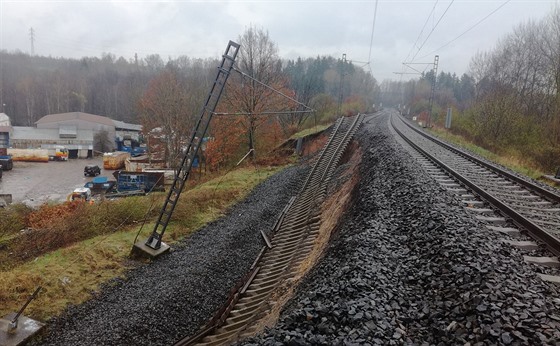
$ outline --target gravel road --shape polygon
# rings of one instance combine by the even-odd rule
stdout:
[[[60,202],[65,201],[68,194],[78,187],[83,187],[85,183],[92,180],[92,177],[84,177],[84,167],[88,164],[97,164],[102,170],[101,175],[106,176],[110,179],[114,179],[112,175],[113,170],[104,170],[101,157],[89,159],[73,159],[68,161],[30,162],[14,162],[14,166],[12,170],[4,171],[0,183],[0,194],[12,194],[13,203],[21,202],[33,207],[48,202]]]

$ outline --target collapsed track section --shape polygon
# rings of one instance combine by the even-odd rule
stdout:
[[[337,121],[325,146],[320,153],[303,186],[298,194],[292,198],[278,219],[273,230],[273,236],[270,240],[262,233],[266,243],[247,275],[233,290],[228,300],[224,306],[200,333],[192,337],[180,340],[176,345],[225,345],[258,331],[261,320],[274,304],[274,293],[280,284],[294,277],[298,270],[299,266],[312,250],[320,227],[320,205],[326,194],[327,185],[334,172],[343,153],[362,121],[364,116],[360,114],[351,118],[343,117]]]
[[[548,249],[556,255],[560,255],[560,195],[544,188],[485,161],[477,158],[464,151],[455,148],[413,127],[395,115],[391,116],[391,123],[396,132],[416,150],[450,174],[462,184],[495,207],[515,224],[528,232],[530,236],[544,243]]]

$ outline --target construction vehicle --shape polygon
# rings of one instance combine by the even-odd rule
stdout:
[[[91,198],[91,189],[84,187],[79,187],[81,188],[77,188],[68,196],[67,200],[72,201],[89,201]]]

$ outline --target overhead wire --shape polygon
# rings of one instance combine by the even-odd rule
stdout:
[[[247,74],[235,67],[233,67],[233,70],[237,72],[244,77],[248,78],[257,83],[288,99],[306,108],[310,111],[314,112],[316,110],[293,98],[270,86],[266,84]]]
[[[436,52],[452,43],[460,38],[469,32],[491,16],[510,2],[511,2],[511,0],[507,0],[498,7],[477,22],[459,35],[453,39],[449,41],[443,45],[421,57],[418,59],[421,59],[430,55]]]
[[[426,20],[416,40],[413,44],[409,52],[404,60],[406,62],[413,51],[416,46],[417,48],[417,44],[428,23],[430,18],[431,18],[433,13],[434,13],[436,6],[439,1],[440,0],[437,0],[434,4],[431,11],[426,19]]]
[[[439,24],[455,0],[452,0],[447,7],[444,12],[440,17],[422,44],[418,49],[418,50],[414,56],[412,57],[411,61],[415,61],[414,60],[432,34]]]
[[[376,0],[375,4],[373,20],[372,25],[371,35],[370,40],[370,44],[367,62],[370,72],[373,78],[373,73],[371,65],[371,56],[372,48],[376,19],[378,3],[378,0]]]

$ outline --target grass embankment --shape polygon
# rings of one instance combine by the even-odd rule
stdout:
[[[154,222],[165,197],[166,193],[155,193],[144,197],[134,197],[92,205],[80,203],[43,206],[37,210],[32,210],[20,205],[4,210],[0,209],[0,316],[19,310],[30,294],[39,286],[43,287],[38,297],[27,307],[25,314],[35,319],[44,320],[59,314],[70,304],[79,304],[90,298],[103,282],[122,275],[126,269],[139,264],[129,260],[128,256],[139,231],[138,239],[145,239],[153,229]],[[242,168],[187,189],[182,194],[164,236],[166,243],[172,244],[225,213],[228,208],[243,198],[259,183],[284,167]]]
[[[308,136],[313,134],[318,133],[326,129],[332,125],[332,123],[327,123],[329,124],[323,124],[317,125],[307,129],[305,129],[296,133],[292,135],[289,139],[296,139],[302,137]]]
[[[532,164],[516,153],[509,153],[500,155],[487,150],[468,141],[463,137],[453,134],[446,130],[434,127],[430,131],[438,137],[467,149],[489,160],[505,166],[514,171],[532,178],[536,180],[542,180],[542,177],[545,173],[534,167],[532,167]]]

